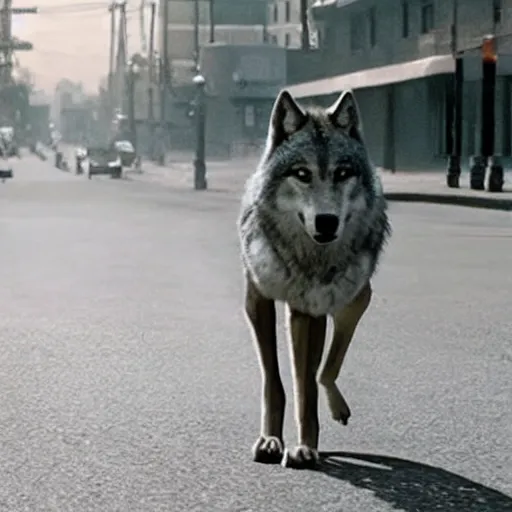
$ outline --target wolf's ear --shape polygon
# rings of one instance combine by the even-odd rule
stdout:
[[[270,132],[274,147],[280,144],[291,135],[301,129],[307,119],[307,115],[287,90],[282,90],[276,100],[273,107],[270,123]]]
[[[327,109],[327,113],[332,123],[343,130],[347,135],[357,140],[362,141],[362,131],[361,120],[358,106],[352,91],[348,90],[343,92],[335,103]]]

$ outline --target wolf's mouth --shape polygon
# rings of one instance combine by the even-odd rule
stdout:
[[[335,234],[317,234],[313,236],[313,238],[318,244],[323,245],[328,244],[334,241],[337,237]]]

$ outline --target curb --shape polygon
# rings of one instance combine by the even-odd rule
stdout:
[[[385,196],[389,201],[400,202],[417,202],[439,204],[468,207],[476,208],[489,209],[503,211],[512,211],[512,199],[505,199],[486,197],[458,195],[454,194],[417,193],[411,192],[385,192]]]
[[[383,193],[389,202],[411,202],[437,204],[466,207],[495,210],[500,211],[512,211],[512,199],[506,198],[466,195],[435,193],[401,192],[390,192]],[[125,173],[125,179],[132,181],[140,181],[136,177],[132,177],[132,173],[138,176],[144,175],[144,171],[140,172],[129,171]]]

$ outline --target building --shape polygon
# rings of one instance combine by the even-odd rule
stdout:
[[[317,0],[312,9],[312,16],[319,33],[320,49],[311,56],[308,66],[296,59],[292,92],[305,100],[330,101],[345,88],[354,88],[361,107],[366,136],[376,163],[389,168],[408,169],[444,166],[452,144],[451,121],[452,117],[454,60],[452,56],[452,36],[453,2],[444,0]],[[497,106],[496,153],[510,156],[511,123],[510,114],[512,67],[512,37],[512,15],[512,0],[458,0],[456,50],[463,52],[465,75],[464,90],[463,153],[467,158],[479,151],[481,62],[480,49],[484,35],[494,32],[498,37],[498,75],[496,87]]]
[[[86,96],[82,84],[73,82],[67,79],[61,79],[57,84],[54,92],[51,113],[51,117],[57,128],[62,132],[63,130],[63,123],[62,114],[65,109],[81,103],[85,100]]]
[[[192,81],[196,71],[196,64],[200,58],[196,51],[212,41],[212,27],[215,45],[260,45],[267,40],[267,0],[215,0],[211,3],[207,0],[168,0],[168,20],[167,29],[169,65],[168,72],[169,87],[166,102],[165,115],[169,137],[165,137],[164,145],[168,147],[189,149],[194,140],[194,125],[190,113],[195,91]],[[159,3],[159,23],[160,29],[158,53],[162,60],[164,54],[164,1]],[[213,26],[211,22],[211,9],[213,9]]]
[[[196,34],[199,48],[210,42],[211,9],[209,0],[168,0],[168,53],[175,79],[178,83],[183,80],[190,80],[195,71],[196,51]],[[252,44],[260,44],[266,40],[266,18],[267,0],[215,0],[212,4],[215,42],[237,45]],[[163,55],[164,2],[162,0],[159,7],[160,26],[162,27],[159,44],[159,54]],[[198,9],[196,14],[196,5]]]
[[[275,98],[286,82],[286,52],[284,48],[269,44],[232,45],[217,43],[204,46],[201,56],[201,70],[206,78],[206,134],[207,154],[226,157],[259,155],[266,138],[269,119]]]
[[[296,49],[301,47],[301,36],[302,32],[301,19],[301,0],[269,0],[268,19],[268,26],[269,40],[273,43],[286,48]],[[318,43],[317,33],[313,24],[309,22],[310,42],[311,47],[316,47]],[[308,0],[309,7],[313,6],[314,0]]]

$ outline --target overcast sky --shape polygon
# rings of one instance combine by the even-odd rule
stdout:
[[[37,87],[51,93],[60,78],[68,78],[74,81],[82,81],[89,92],[96,92],[100,78],[106,74],[108,69],[109,49],[110,16],[107,9],[109,2],[97,0],[20,0],[13,0],[13,7],[39,6],[39,14],[14,15],[13,25],[14,35],[22,39],[32,42],[35,49],[29,52],[17,52],[17,57],[21,65],[30,69],[35,75]],[[138,9],[128,14],[129,47],[132,52],[140,49],[140,37],[138,8],[141,0],[128,0],[128,11]]]

